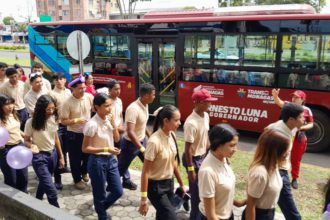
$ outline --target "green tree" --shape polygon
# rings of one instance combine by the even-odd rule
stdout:
[[[14,22],[15,22],[14,18],[10,16],[7,16],[3,18],[3,23],[6,25],[12,25],[13,23]]]

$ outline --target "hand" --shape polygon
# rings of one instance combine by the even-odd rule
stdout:
[[[30,148],[33,154],[38,154],[39,153],[39,149],[38,149],[37,145],[33,144],[31,144],[31,148]]]
[[[110,148],[109,152],[114,155],[119,155],[121,151],[121,150],[115,147],[113,148],[114,149]]]
[[[237,207],[241,207],[246,205],[247,201],[246,199],[244,200],[235,200],[234,205]]]
[[[87,119],[83,118],[79,118],[77,123],[80,125],[83,125],[87,123]]]
[[[280,92],[280,89],[275,90],[277,89],[273,89],[272,92],[272,96],[274,97],[278,97]]]
[[[146,200],[141,200],[139,209],[139,213],[143,216],[146,216],[149,208],[148,201]]]
[[[108,116],[108,118],[113,128],[116,128],[114,116],[110,113]]]
[[[59,169],[63,169],[65,165],[65,163],[63,155],[61,155],[63,156],[59,158]]]
[[[196,174],[195,171],[188,171],[188,178],[190,183],[194,183],[195,182],[197,177],[196,178]]]

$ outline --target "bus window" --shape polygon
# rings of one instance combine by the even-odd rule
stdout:
[[[64,35],[58,35],[57,38],[57,49],[58,53],[61,53],[64,57],[69,58],[67,57],[71,57],[68,52],[67,49],[66,43],[67,41],[68,36]]]
[[[185,81],[205,82],[209,82],[210,78],[210,73],[212,72],[208,69],[194,68],[182,68],[182,79]]]
[[[215,41],[215,50],[214,54],[215,64],[218,65],[222,65],[224,61],[229,64],[231,65],[236,64],[239,58],[239,50],[238,46],[239,36],[237,35],[217,35]]]
[[[113,75],[128,76],[132,76],[132,70],[130,66],[130,65],[127,64],[119,61],[114,61],[108,62],[110,61],[103,61],[99,60],[94,62],[94,73],[101,74]]]
[[[123,36],[117,35],[111,36],[99,35],[95,35],[93,36],[94,54],[95,58],[103,58],[125,60],[129,60],[131,59],[131,55],[128,36]]]
[[[185,38],[184,60],[185,64],[210,64],[210,60],[211,36],[209,35],[186,35]]]
[[[320,36],[314,35],[292,34],[294,35],[283,35],[282,44],[281,65],[283,67],[295,67],[294,64],[304,68],[311,69],[316,69],[318,62],[319,58],[319,54]]]

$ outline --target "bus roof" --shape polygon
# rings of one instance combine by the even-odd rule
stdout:
[[[299,15],[295,14],[291,15],[284,14],[286,15],[257,15],[235,16],[230,16],[208,17],[198,17],[176,18],[170,18],[166,19],[162,18],[154,19],[138,19],[116,20],[96,20],[74,21],[68,21],[50,22],[34,23],[30,23],[31,26],[46,26],[69,25],[84,25],[89,24],[93,25],[102,24],[133,24],[156,23],[166,23],[171,22],[175,23],[196,22],[206,22],[229,21],[242,21],[265,20],[304,20],[309,19],[324,20],[330,19],[330,14],[307,14]]]

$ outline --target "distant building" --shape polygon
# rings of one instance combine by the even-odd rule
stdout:
[[[109,19],[112,10],[119,10],[117,5],[116,0],[55,0],[36,0],[37,12],[37,16],[47,15],[52,17],[52,21],[72,21],[83,20],[104,19]]]

